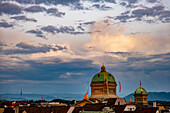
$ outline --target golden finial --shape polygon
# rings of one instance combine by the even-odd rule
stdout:
[[[104,66],[104,63],[102,63],[102,66]]]
[[[84,94],[84,99],[86,99],[87,101],[88,97],[88,92],[86,92],[85,96]]]
[[[105,68],[104,63],[102,63],[101,72],[106,72]]]
[[[74,104],[76,104],[76,100],[75,99]]]
[[[130,97],[130,101],[131,103],[131,99]]]

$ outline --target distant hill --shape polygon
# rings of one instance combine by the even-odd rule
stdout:
[[[170,101],[170,92],[148,92],[148,101]],[[134,98],[133,93],[130,94],[125,97],[126,102],[127,101],[131,100],[129,99],[131,98],[133,102],[134,100]]]
[[[22,100],[41,100],[43,95],[43,99],[49,101],[54,99],[58,99],[73,100],[82,100],[84,95],[82,94],[78,94],[62,93],[57,93],[53,94],[23,94],[22,96]],[[170,101],[170,92],[148,92],[148,96],[149,94],[148,99],[150,101]],[[20,94],[13,94],[7,93],[5,94],[0,94],[0,100],[4,100],[11,101],[21,100],[21,98]],[[125,97],[126,101],[129,101],[131,97],[132,101],[135,99],[134,98],[133,93],[132,93],[130,94]]]
[[[41,100],[43,96],[43,99],[49,101],[54,99],[58,99],[73,100],[81,100],[83,98],[83,94],[77,94],[61,93],[58,93],[54,94],[23,94],[22,96],[22,100],[29,100],[27,99],[32,100]],[[0,94],[0,100],[4,100],[11,101],[21,100],[21,98],[20,94],[14,94],[6,93],[4,94]]]

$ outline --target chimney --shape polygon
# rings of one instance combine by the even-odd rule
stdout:
[[[156,102],[153,102],[153,107],[156,107]]]
[[[15,112],[15,113],[19,113],[19,106],[17,106],[14,108]]]

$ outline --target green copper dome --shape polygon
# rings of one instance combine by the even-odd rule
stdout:
[[[147,92],[144,88],[140,87],[136,89],[135,94],[147,94]]]
[[[105,82],[107,80],[109,82],[116,82],[115,77],[111,74],[107,72],[106,72],[104,64],[101,68],[101,72],[98,73],[93,76],[92,81],[93,82]]]

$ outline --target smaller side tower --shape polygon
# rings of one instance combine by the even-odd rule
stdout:
[[[140,83],[140,87],[136,89],[134,93],[135,103],[137,104],[148,105],[148,96],[147,91],[143,88],[141,86],[141,81]]]

